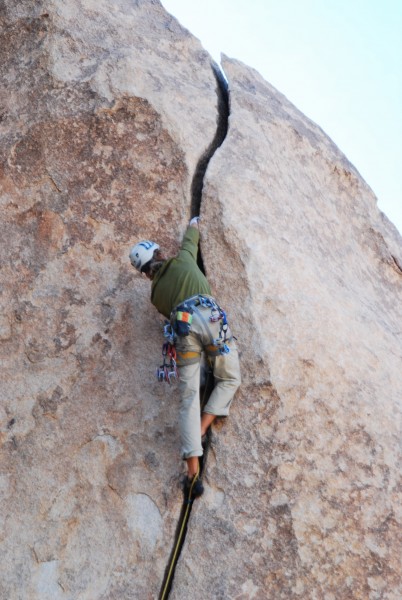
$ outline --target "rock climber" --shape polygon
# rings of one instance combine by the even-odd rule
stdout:
[[[180,398],[179,423],[182,447],[182,455],[187,464],[187,475],[184,481],[184,491],[185,495],[191,488],[192,497],[199,497],[203,492],[203,485],[199,475],[200,468],[199,459],[203,454],[203,441],[209,427],[217,416],[227,416],[234,395],[241,382],[238,352],[224,312],[213,297],[207,280],[197,264],[199,237],[199,216],[191,220],[184,236],[180,251],[176,257],[165,259],[157,243],[149,241],[138,242],[131,250],[129,256],[132,265],[152,281],[151,292],[151,301],[160,313],[169,319],[175,332],[175,343],[179,376],[178,382]],[[200,370],[202,353],[206,354],[212,366],[215,385],[200,417]]]

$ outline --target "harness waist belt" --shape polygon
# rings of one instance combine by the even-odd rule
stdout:
[[[206,295],[202,294],[198,294],[186,299],[181,302],[173,309],[171,314],[173,314],[184,307],[190,307],[196,306],[203,305],[203,298],[206,302],[210,302],[211,307],[218,307],[218,305],[213,297]]]

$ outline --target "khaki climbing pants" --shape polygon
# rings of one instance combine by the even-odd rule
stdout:
[[[202,353],[205,353],[212,366],[215,386],[206,404],[203,408],[203,412],[219,416],[227,416],[233,397],[241,382],[240,369],[237,349],[233,338],[227,344],[230,350],[227,354],[220,354],[217,347],[213,342],[219,336],[220,322],[210,322],[211,309],[196,305],[194,309],[191,330],[188,336],[176,338],[177,363],[179,368],[179,381],[180,403],[179,421],[182,445],[182,455],[184,459],[194,456],[202,456],[200,409],[200,370]],[[232,336],[228,331],[228,337]]]

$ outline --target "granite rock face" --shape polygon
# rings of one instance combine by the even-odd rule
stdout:
[[[214,446],[207,477],[207,493],[194,516],[185,551],[176,576],[173,598],[217,598],[290,598],[344,600],[352,598],[396,600],[402,596],[401,428],[402,396],[401,357],[402,245],[399,233],[378,210],[372,193],[353,167],[322,131],[250,68],[228,58],[222,63],[229,81],[230,121],[227,138],[210,163],[205,183],[202,210],[204,229],[203,258],[209,279],[235,321],[234,329],[239,332],[244,382],[226,427],[214,436]],[[222,266],[219,273],[215,268],[218,255]]]
[[[222,98],[211,59],[198,42],[154,0],[48,0],[40,2],[6,0],[1,4],[0,117],[1,286],[0,347],[2,371],[0,418],[0,538],[2,550],[0,598],[29,600],[131,600],[157,597],[174,540],[181,503],[176,389],[160,385],[153,374],[160,361],[161,319],[149,303],[149,283],[135,273],[128,262],[129,247],[141,238],[157,239],[168,254],[175,253],[190,215],[196,210],[204,169],[215,148],[223,119]],[[402,246],[400,236],[377,208],[372,192],[328,137],[256,73],[240,63],[225,58],[230,96],[229,133],[207,167],[201,207],[203,263],[215,294],[227,310],[240,348],[244,383],[236,397],[230,419],[214,427],[203,498],[195,503],[170,597],[174,598],[276,598],[394,600],[401,598],[401,354]]]
[[[180,511],[179,477],[181,466],[176,429],[176,394],[157,383],[154,373],[161,359],[161,321],[149,302],[149,284],[132,270],[128,258],[129,247],[140,239],[155,238],[171,253],[175,252],[191,212],[193,176],[216,135],[219,99],[211,59],[198,42],[153,0],[6,2],[1,3],[0,85],[1,293],[0,344],[2,371],[0,422],[0,536],[2,551],[0,599],[45,599],[152,598],[158,594]]]

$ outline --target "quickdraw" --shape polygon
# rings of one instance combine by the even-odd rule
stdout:
[[[229,328],[225,311],[223,309],[219,309],[220,313],[221,323],[219,334],[219,338],[216,339],[215,342],[218,347],[220,354],[226,354],[230,352],[230,349],[226,342],[229,340],[227,336]],[[210,318],[211,320],[212,314]]]
[[[170,344],[174,345],[175,335],[175,333],[172,326],[170,322],[166,320],[164,326],[164,330],[163,334],[164,336]]]
[[[162,347],[163,363],[157,370],[156,374],[158,381],[162,382],[164,381],[170,384],[172,383],[172,380],[177,380],[179,377],[176,362],[176,350],[173,344],[169,342],[165,342]]]
[[[199,296],[199,301],[201,306],[207,308],[211,308],[211,313],[209,318],[210,322],[216,322],[221,321],[220,329],[219,333],[219,337],[213,340],[214,344],[218,347],[219,354],[226,354],[230,352],[230,349],[227,343],[229,340],[228,336],[229,328],[227,320],[226,312],[212,299],[207,297]]]
[[[227,343],[232,338],[228,338],[229,328],[225,311],[217,304],[213,298],[199,295],[197,299],[198,302],[201,307],[211,309],[209,320],[212,324],[221,321],[219,334],[219,338],[213,339],[211,336],[211,342],[217,349],[220,355],[229,353],[230,349]]]

